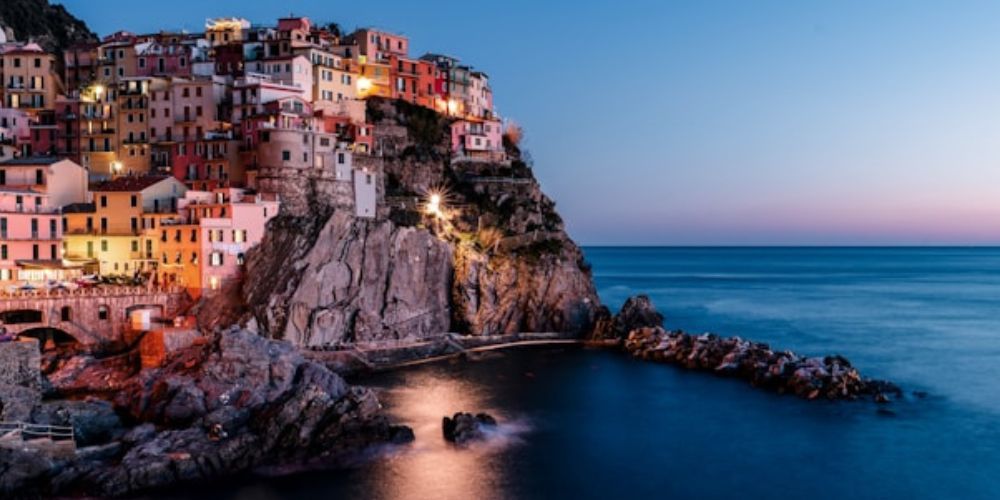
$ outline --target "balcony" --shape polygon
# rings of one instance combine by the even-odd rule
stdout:
[[[47,207],[37,207],[20,204],[12,207],[0,207],[0,213],[11,214],[39,214],[56,215],[61,213],[61,210],[57,208]]]

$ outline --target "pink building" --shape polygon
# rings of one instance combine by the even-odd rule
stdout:
[[[30,118],[27,112],[17,109],[0,107],[0,140],[7,140],[25,142],[29,139],[30,134],[29,130],[30,122]]]
[[[243,269],[246,252],[262,240],[267,222],[277,214],[280,206],[277,197],[251,193],[240,189],[229,188],[210,191],[188,191],[178,204],[178,216],[174,219],[162,220],[159,228],[150,231],[150,235],[159,238],[160,262],[156,278],[162,283],[174,283],[184,286],[194,297],[198,297],[207,290],[218,290],[239,277]]]
[[[175,78],[167,80],[155,80],[150,84],[149,99],[149,116],[150,136],[153,142],[170,141],[194,140],[205,137],[205,133],[217,130],[220,125],[218,114],[218,106],[223,96],[223,86],[210,78],[196,78],[190,79]]]
[[[28,281],[37,282],[52,279],[63,279],[62,253],[61,242],[62,238],[60,209],[51,204],[48,195],[28,189],[0,187],[0,283],[7,284],[18,281]]]
[[[388,62],[392,54],[404,58],[408,57],[409,41],[407,37],[380,30],[366,28],[357,30],[345,39],[346,44],[357,44],[360,55],[365,56],[371,61],[380,62]]]
[[[158,41],[150,41],[142,43],[136,45],[137,69],[139,76],[155,76],[166,75],[182,77],[189,77],[192,73],[190,48],[179,43],[172,43],[168,40],[164,40],[164,44]]]
[[[245,71],[269,76],[272,82],[298,89],[303,98],[311,100],[313,95],[314,76],[312,62],[304,55],[291,56],[252,61],[247,61],[244,67]]]
[[[498,120],[476,120],[469,119],[456,121],[452,125],[452,149],[455,154],[471,158],[486,158],[493,159],[504,152],[502,137],[502,123]]]
[[[300,88],[276,82],[269,77],[261,75],[254,75],[237,79],[233,86],[232,93],[233,110],[232,115],[232,123],[239,124],[245,119],[264,112],[267,103],[291,97],[304,97]]]

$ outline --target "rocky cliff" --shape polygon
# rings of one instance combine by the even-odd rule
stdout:
[[[75,42],[92,41],[97,39],[84,22],[73,16],[61,5],[51,5],[48,0],[3,0],[0,4],[0,27],[4,28],[8,35],[12,34],[17,41],[35,41],[48,50],[60,51]]]
[[[243,296],[261,333],[311,347],[395,340],[421,340],[452,332],[475,336],[521,332],[560,332],[573,337],[590,331],[600,305],[581,251],[566,234],[553,202],[544,195],[515,144],[507,144],[511,161],[458,161],[449,154],[449,119],[402,102],[369,101],[369,119],[376,124],[376,142],[380,149],[369,165],[385,182],[384,203],[376,219],[355,219],[349,211],[329,206],[321,199],[311,200],[309,212],[282,215],[273,221],[263,242],[249,255]],[[442,216],[428,214],[423,204],[431,193],[442,194]]]

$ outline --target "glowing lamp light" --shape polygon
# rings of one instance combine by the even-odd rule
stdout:
[[[370,91],[372,87],[372,82],[369,78],[365,77],[361,77],[357,79],[358,91],[362,93],[366,93]]]
[[[427,205],[426,210],[428,214],[437,217],[442,217],[441,204],[441,194],[434,193],[430,195]]]
[[[94,86],[93,91],[96,97],[99,99],[104,92],[105,88],[103,87],[104,86],[99,84]]]
[[[120,174],[123,169],[123,165],[122,162],[118,161],[115,161],[111,162],[111,168],[113,173],[116,174]]]
[[[449,114],[453,115],[457,113],[458,111],[458,102],[453,99],[449,99],[447,103],[447,109]]]

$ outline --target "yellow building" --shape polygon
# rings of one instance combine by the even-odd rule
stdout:
[[[3,84],[0,88],[2,95],[2,107],[21,109],[34,112],[44,109],[51,109],[60,90],[60,80],[56,73],[55,58],[52,54],[47,53],[34,42],[23,45],[10,45],[5,48],[0,47],[0,80]]]
[[[217,18],[206,22],[205,31],[205,37],[213,47],[235,43],[242,42],[249,33],[251,26],[250,22],[245,19],[235,18]]]
[[[187,189],[181,182],[172,177],[154,176],[122,176],[92,187],[93,203],[71,206],[64,210],[64,254],[67,260],[84,264],[90,271],[106,275],[132,276],[149,273],[155,269],[156,241],[145,236],[146,229],[156,228],[161,220],[176,211],[177,200],[183,197]]]
[[[116,109],[116,89],[100,83],[94,83],[81,90],[80,95],[80,163],[93,174],[110,176],[115,173],[113,168],[117,160]]]
[[[120,82],[115,96],[117,113],[116,120],[117,156],[115,168],[119,169],[122,174],[130,174],[143,175],[149,173],[151,162],[151,154],[149,140],[149,98],[150,78],[133,78]]]

